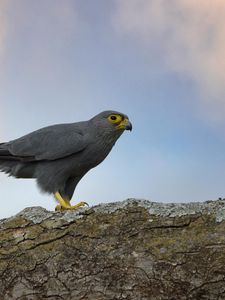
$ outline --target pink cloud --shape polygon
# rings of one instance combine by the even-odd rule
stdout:
[[[72,1],[48,0],[38,2],[34,1],[19,1],[11,2],[7,0],[0,0],[0,51],[4,57],[4,65],[7,69],[7,64],[11,59],[16,57],[23,53],[27,52],[26,59],[18,61],[22,66],[24,72],[31,72],[43,77],[53,76],[58,72],[57,67],[61,62],[60,60],[62,51],[67,48],[70,44],[71,39],[73,39],[78,27],[77,22],[77,12]],[[24,44],[24,38],[26,35],[26,44]],[[0,75],[5,71],[0,70]],[[14,49],[18,49],[16,53]],[[8,29],[6,33],[6,26]],[[43,67],[45,71],[43,74]],[[4,47],[5,49],[3,54]]]
[[[0,60],[4,51],[5,41],[6,36],[7,26],[6,12],[8,7],[8,3],[7,0],[1,0],[0,3]]]
[[[163,61],[171,70],[187,76],[195,82],[200,94],[199,97],[200,109],[205,111],[210,117],[216,120],[224,119],[225,109],[225,2],[222,0],[170,0],[116,0],[117,6],[116,12],[113,18],[114,25],[119,34],[128,34],[140,43],[143,47],[160,48],[163,55],[159,59]]]

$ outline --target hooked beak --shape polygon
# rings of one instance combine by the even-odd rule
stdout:
[[[125,118],[120,124],[115,127],[118,129],[128,130],[132,131],[132,125],[128,118]]]
[[[128,120],[127,124],[125,126],[125,130],[133,131],[132,130],[132,123]]]

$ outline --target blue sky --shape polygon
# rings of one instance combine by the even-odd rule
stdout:
[[[104,162],[87,174],[79,184],[73,198],[73,203],[83,200],[92,205],[102,202],[118,201],[130,197],[143,198],[155,201],[172,202],[202,201],[225,196],[225,121],[225,77],[224,73],[225,33],[225,4],[220,1],[199,0],[197,4],[192,0],[175,0],[169,3],[165,0],[94,0],[39,0],[1,0],[0,5],[0,141],[11,140],[38,128],[57,123],[72,122],[88,119],[99,112],[108,109],[118,110],[128,114],[133,125],[132,133],[125,132]],[[51,196],[41,195],[33,180],[17,180],[0,173],[1,207],[0,218],[7,217],[29,206],[42,206],[52,210],[56,204]]]

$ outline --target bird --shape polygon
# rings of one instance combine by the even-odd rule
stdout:
[[[21,137],[8,142],[0,143],[0,171],[16,178],[30,178],[35,179],[40,190],[45,193],[53,194],[58,203],[55,209],[60,211],[77,209],[88,204],[82,201],[74,205],[70,203],[76,187],[79,182],[87,172],[101,163],[107,156],[120,136],[126,130],[132,130],[132,125],[127,115],[116,111],[108,110],[100,113],[88,120],[72,123],[55,124],[36,130]]]

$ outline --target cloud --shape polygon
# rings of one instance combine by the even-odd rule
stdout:
[[[5,29],[6,17],[8,22],[7,41],[7,50],[4,54],[4,68],[9,71],[12,65],[15,73],[15,68],[21,69],[25,73],[35,74],[38,76],[42,76],[45,80],[52,76],[53,77],[60,73],[60,69],[67,57],[67,52],[77,32],[77,13],[73,0],[63,1],[58,0],[30,1],[22,0],[13,2],[7,1],[11,4],[5,9],[7,0],[0,0],[0,48],[4,48],[5,35]]]
[[[1,71],[3,67],[5,49],[6,47],[6,37],[7,33],[8,23],[7,15],[6,15],[9,5],[10,4],[6,1],[8,0],[0,0],[0,82],[2,79],[2,75]],[[3,134],[3,127],[2,123],[4,119],[4,107],[1,106],[1,113],[2,113],[1,118],[0,137],[0,141]]]
[[[119,34],[127,34],[131,36],[143,46],[159,50],[159,59],[173,71],[187,77],[195,82],[199,95],[201,106],[211,117],[217,120],[224,119],[225,111],[225,2],[222,0],[200,0],[196,1],[192,0],[122,0],[124,1],[116,0],[116,12],[113,18],[113,22]]]
[[[76,36],[77,28],[77,14],[72,1],[47,0],[37,5],[38,13],[34,15],[33,6],[31,6],[21,12],[21,16],[24,16],[28,22],[32,22],[34,20],[28,40],[29,47],[30,61],[32,68],[35,68],[37,72],[43,73],[43,69],[52,70],[51,77],[56,71],[56,73],[61,71],[56,68],[60,68],[64,62],[66,54],[66,51],[69,47],[71,40]],[[25,26],[21,28],[21,32],[24,32]]]
[[[0,0],[0,59],[1,61],[4,50],[5,46],[5,42],[7,27],[7,20],[6,13],[8,6],[7,0]]]
[[[36,107],[46,106],[46,101],[52,104],[56,105],[57,101],[61,101],[60,96],[56,99],[52,96],[51,92],[67,75],[67,67],[70,62],[68,57],[71,51],[71,44],[76,36],[78,27],[76,6],[73,0],[62,1],[60,0],[46,0],[42,1],[30,0],[11,1],[7,0],[0,0],[0,96],[1,116],[0,141],[4,139],[4,124],[7,124],[7,114],[12,115],[11,101],[15,103],[21,103],[19,110],[23,110],[23,105],[36,105]]]

